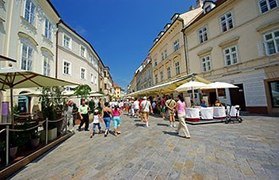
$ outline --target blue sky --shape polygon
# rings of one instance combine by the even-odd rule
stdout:
[[[170,22],[170,19],[174,13],[182,13],[188,10],[190,5],[194,5],[195,0],[51,0],[51,1],[64,21],[90,42],[98,53],[104,63],[110,67],[112,77],[114,81],[125,89],[131,80],[135,71],[148,54],[148,50],[151,48],[153,41],[157,35],[163,28],[166,23]]]

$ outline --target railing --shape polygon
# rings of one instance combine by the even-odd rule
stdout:
[[[10,129],[10,125],[6,125],[6,128],[1,130],[0,133],[6,132],[6,166],[10,165],[9,164],[9,136],[10,132],[23,132],[30,131],[36,129],[37,129],[43,125],[45,122],[45,145],[47,145],[49,140],[48,141],[48,137],[49,123],[55,123],[63,121],[63,123],[60,131],[62,132],[63,131],[67,132],[67,119],[66,114],[65,116],[57,120],[48,120],[48,118],[45,119],[47,120],[42,121],[38,121],[40,122],[36,125],[32,127],[30,127],[26,129]],[[30,117],[30,115],[27,116]],[[18,117],[20,117],[19,115]]]

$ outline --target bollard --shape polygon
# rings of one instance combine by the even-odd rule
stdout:
[[[45,141],[47,142],[45,142],[47,146],[48,142],[48,118],[46,118],[46,131],[45,136],[46,134],[46,140]]]
[[[6,166],[10,165],[9,164],[9,125],[6,125]]]

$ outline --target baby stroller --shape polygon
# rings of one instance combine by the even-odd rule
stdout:
[[[235,123],[233,122],[238,121],[240,124],[243,121],[241,117],[240,116],[240,106],[238,105],[234,105],[236,106],[227,106],[227,116],[225,122],[227,124],[231,122]]]

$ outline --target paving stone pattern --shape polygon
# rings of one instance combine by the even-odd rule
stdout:
[[[175,129],[167,126],[168,122],[159,118],[151,117],[150,127],[146,128],[139,120],[123,115],[122,134],[117,137],[110,134],[106,139],[103,135],[97,135],[90,139],[88,132],[79,132],[44,156],[32,163],[12,177],[12,179],[115,179],[148,179],[152,180],[177,179],[193,179],[197,180],[204,179],[264,179],[279,179],[279,118],[272,117],[250,116],[244,116],[244,123],[226,124],[188,125],[191,135],[191,139],[186,139],[175,134]]]

